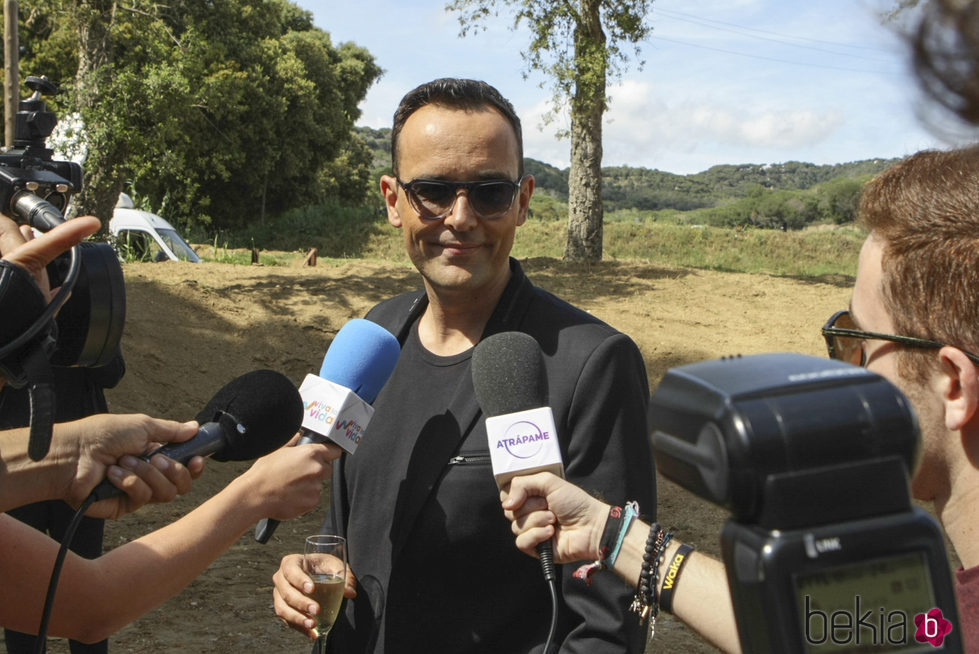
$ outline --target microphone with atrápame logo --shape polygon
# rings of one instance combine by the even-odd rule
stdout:
[[[400,353],[400,345],[395,337],[383,327],[367,319],[353,319],[342,326],[332,341],[324,357],[319,375],[308,374],[299,388],[303,403],[302,434],[299,444],[331,441],[350,454],[354,453],[373,414],[372,403],[393,371]],[[266,543],[279,523],[273,519],[263,519],[256,527],[255,538],[258,542]]]
[[[196,418],[200,425],[197,435],[185,442],[164,445],[143,456],[146,461],[158,453],[185,464],[195,456],[210,456],[217,461],[245,461],[258,458],[284,445],[295,433],[301,422],[302,402],[295,385],[282,374],[271,370],[256,370],[236,378],[220,389]],[[91,492],[97,501],[120,495],[122,491],[105,479]]]
[[[502,332],[488,337],[477,344],[472,357],[473,385],[477,400],[486,417],[486,429],[493,472],[498,486],[503,489],[513,477],[547,471],[563,477],[564,468],[552,412],[547,404],[548,386],[542,353],[536,339],[522,332]],[[546,541],[537,548],[548,581],[556,580],[551,541]]]

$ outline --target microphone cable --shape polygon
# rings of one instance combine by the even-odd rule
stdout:
[[[557,628],[559,608],[556,570],[553,558],[553,550],[552,541],[549,540],[538,544],[536,548],[541,564],[542,570],[550,592],[552,608],[550,626],[544,649],[542,654],[557,654],[554,643]]]
[[[89,495],[76,512],[67,528],[54,564],[46,596],[40,624],[35,644],[34,654],[44,654],[46,646],[46,635],[51,614],[59,577],[71,542],[84,514],[97,499],[95,493]]]

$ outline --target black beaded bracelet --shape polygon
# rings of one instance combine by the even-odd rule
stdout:
[[[659,542],[652,569],[652,577],[650,587],[650,594],[648,601],[654,617],[659,614],[659,600],[657,590],[659,575],[659,570],[664,558],[669,543],[673,536],[672,532],[666,532],[663,537]]]
[[[639,624],[643,625],[651,612],[650,599],[652,595],[651,570],[655,555],[664,537],[664,533],[658,523],[653,523],[650,528],[649,534],[646,541],[640,573],[637,583],[637,591],[629,610],[639,614]]]

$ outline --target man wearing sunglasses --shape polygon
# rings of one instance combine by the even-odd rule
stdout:
[[[849,311],[836,313],[823,329],[830,356],[869,368],[894,382],[911,401],[917,413],[922,433],[922,455],[910,487],[916,499],[931,501],[963,566],[956,574],[956,587],[965,641],[979,648],[979,353],[979,145],[963,150],[918,153],[880,175],[865,187],[860,214],[870,233],[862,248]]]
[[[510,103],[488,84],[469,80],[445,79],[428,83],[407,94],[396,111],[392,136],[393,174],[380,179],[390,224],[402,231],[406,251],[421,274],[424,290],[384,301],[367,315],[397,336],[403,347],[397,368],[374,403],[375,413],[355,455],[344,456],[334,473],[330,513],[323,530],[348,537],[350,566],[359,584],[329,636],[330,652],[540,653],[548,635],[551,598],[538,564],[515,549],[490,466],[485,426],[473,390],[470,360],[474,346],[484,337],[503,331],[523,331],[538,340],[544,356],[549,395],[568,479],[611,501],[637,500],[645,513],[655,512],[655,481],[645,416],[649,392],[643,359],[631,339],[532,284],[510,254],[517,228],[525,222],[535,179],[524,172],[520,123]],[[571,578],[571,568],[562,571],[559,618],[554,643],[563,652],[613,653],[642,652],[644,642],[636,621],[626,610],[633,592],[611,577],[588,586]],[[301,569],[299,555],[288,555],[274,577],[276,614],[292,627],[309,636],[316,605],[309,597],[313,585]]]

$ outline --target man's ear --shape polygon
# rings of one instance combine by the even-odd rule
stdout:
[[[951,346],[944,346],[939,352],[942,367],[943,383],[942,393],[945,406],[945,415],[946,427],[950,430],[960,430],[972,421],[979,420],[979,370],[974,362],[959,349]]]
[[[527,219],[530,199],[533,193],[535,186],[535,178],[528,174],[521,181],[521,186],[519,190],[518,201],[519,205],[518,209],[517,226],[523,225]]]
[[[398,183],[395,177],[387,175],[382,175],[379,183],[381,192],[384,199],[389,223],[399,229],[402,225],[402,220],[397,206],[398,196]]]

